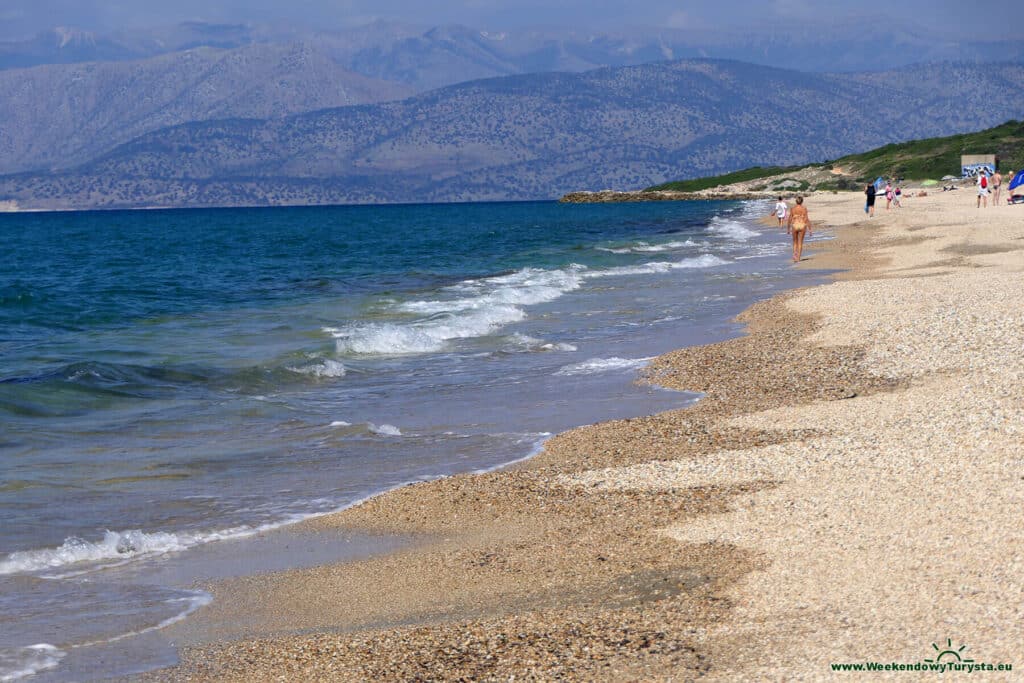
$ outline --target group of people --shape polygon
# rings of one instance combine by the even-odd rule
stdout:
[[[997,169],[990,175],[986,169],[983,169],[978,173],[976,182],[978,190],[977,203],[978,208],[985,206],[987,209],[989,193],[992,195],[993,205],[998,205],[1000,199],[1003,177]],[[1012,171],[1007,174],[1012,179],[1013,175]]]
[[[811,223],[802,196],[796,196],[795,206],[790,208],[781,195],[774,207],[772,215],[777,219],[779,227],[786,226],[788,235],[793,239],[793,262],[801,261],[804,239],[812,234]],[[978,207],[987,206],[988,197],[991,193],[994,204],[999,202],[1004,177],[997,170],[990,174],[984,169],[977,175],[978,199]],[[901,208],[902,191],[900,185],[887,182],[884,189],[884,195],[886,199],[886,210]],[[874,184],[868,184],[865,189],[866,199],[865,212],[873,218],[876,198],[878,193]],[[1009,172],[1008,177],[1013,178],[1013,172]]]
[[[894,186],[890,181],[887,181],[883,191],[886,201],[886,210],[893,208],[901,208],[902,190],[898,184]],[[864,190],[866,196],[865,211],[869,217],[873,217],[877,193],[877,189],[873,183],[869,183]]]
[[[805,237],[812,235],[812,229],[807,209],[803,204],[803,196],[797,196],[795,200],[796,205],[791,209],[780,195],[775,206],[773,214],[777,218],[780,228],[785,222],[787,229],[787,234],[792,236],[793,244],[793,253],[792,260],[798,263],[802,258],[802,250]]]

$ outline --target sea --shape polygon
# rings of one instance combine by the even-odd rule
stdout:
[[[750,201],[575,205],[557,202],[2,214],[0,227],[0,681],[100,680],[174,663],[174,647],[158,634],[212,600],[200,585],[211,578],[386,552],[395,540],[347,537],[300,558],[278,535],[302,520],[336,511],[395,487],[457,473],[488,471],[531,457],[552,434],[583,424],[685,407],[700,397],[636,382],[639,371],[655,356],[678,347],[719,341],[741,332],[733,317],[753,302],[822,276],[792,269],[785,232],[757,221],[771,211],[770,203]]]

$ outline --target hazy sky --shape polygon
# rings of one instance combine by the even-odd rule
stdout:
[[[901,0],[897,3],[799,0],[736,1],[702,0],[690,2],[673,0],[421,0],[0,0],[0,39],[22,38],[58,25],[102,31],[167,24],[188,20],[241,23],[268,23],[337,28],[362,24],[377,19],[401,20],[419,24],[461,23],[491,30],[537,25],[573,26],[586,29],[609,29],[626,25],[689,28],[754,28],[785,24],[803,24],[826,30],[839,25],[864,24],[867,31],[873,22],[905,27],[942,38],[987,36],[1001,30],[1002,37],[1024,37],[1024,29],[1005,28],[1019,22],[1019,15],[1012,15],[1012,21],[1000,21],[998,14],[1010,11],[1008,4],[938,0]]]

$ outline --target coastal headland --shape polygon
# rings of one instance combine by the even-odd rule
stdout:
[[[629,202],[662,201],[725,200],[766,199],[770,197],[771,193],[762,192],[720,191],[685,192],[649,190],[624,191],[605,190],[594,192],[583,191],[568,193],[558,200],[563,203],[606,203]]]
[[[654,360],[643,380],[705,394],[693,408],[581,427],[553,437],[537,457],[504,471],[454,477],[403,487],[338,514],[305,523],[310,533],[329,534],[355,529],[416,538],[405,549],[362,561],[225,580],[211,587],[215,601],[169,633],[187,646],[177,667],[145,675],[145,680],[290,681],[393,680],[814,680],[832,677],[836,666],[871,663],[1013,665],[1015,671],[990,671],[985,680],[1010,680],[1024,663],[1024,526],[1024,315],[1024,207],[976,208],[968,191],[904,198],[903,208],[866,219],[860,193],[815,193],[806,200],[812,221],[835,238],[816,244],[801,267],[839,270],[830,284],[790,292],[752,306],[741,316],[746,336],[713,345],[680,349]]]

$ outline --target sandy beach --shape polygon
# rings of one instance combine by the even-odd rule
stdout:
[[[906,197],[903,208],[865,219],[862,194],[817,194],[806,200],[812,221],[836,237],[810,246],[800,267],[842,269],[829,284],[791,292],[754,305],[741,316],[748,334],[723,343],[679,350],[657,358],[646,371],[647,381],[706,394],[693,408],[582,427],[552,438],[539,456],[507,470],[406,486],[341,513],[305,523],[310,535],[357,530],[412,538],[401,551],[356,562],[232,579],[211,586],[214,602],[168,633],[185,647],[179,667],[145,675],[144,680],[290,681],[393,680],[814,680],[834,677],[833,664],[912,664],[930,661],[1013,665],[1013,672],[986,671],[984,680],[1011,680],[1024,665],[1024,312],[1024,206],[976,209],[970,191]],[[902,677],[903,671],[879,671],[874,676]]]

